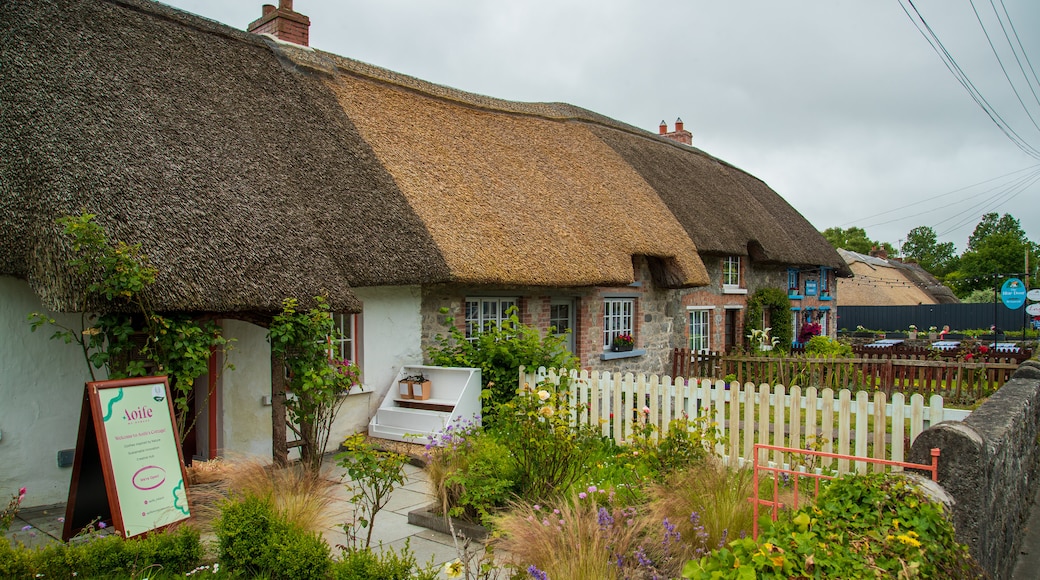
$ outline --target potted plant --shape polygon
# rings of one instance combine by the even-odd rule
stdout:
[[[425,400],[430,398],[431,394],[431,381],[425,378],[422,373],[408,376],[401,380],[399,384],[399,397],[402,399],[408,399]]]
[[[918,336],[918,331],[916,325],[912,324],[909,327],[908,339],[912,340],[916,340]]]
[[[631,334],[626,333],[622,333],[615,336],[612,343],[612,350],[615,352],[621,352],[632,351],[634,347],[634,340]]]

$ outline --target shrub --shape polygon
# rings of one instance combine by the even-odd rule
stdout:
[[[599,434],[595,428],[587,425],[571,426],[570,421],[571,413],[587,412],[583,405],[571,406],[566,391],[558,391],[551,385],[543,384],[533,389],[524,388],[514,399],[498,406],[498,419],[492,430],[495,437],[510,448],[516,480],[516,491],[523,499],[545,499],[564,493],[587,473],[589,460],[600,446]]]
[[[149,569],[162,570],[167,573],[185,573],[195,567],[201,559],[203,552],[198,531],[190,526],[181,526],[175,530],[156,533],[143,538],[124,539],[118,536],[88,537],[75,544],[50,544],[41,548],[12,547],[6,542],[0,542],[0,577],[6,578],[59,577],[116,577],[135,576]]]
[[[683,578],[814,577],[832,577],[853,578],[868,577],[981,578],[983,574],[964,546],[955,542],[953,525],[944,516],[942,506],[929,502],[906,478],[885,474],[873,474],[864,476],[847,476],[829,483],[814,505],[792,512],[782,512],[778,521],[767,523],[757,542],[749,538],[737,540],[698,561],[690,560],[683,569]]]
[[[241,499],[229,499],[223,506],[221,515],[214,525],[218,543],[218,561],[228,569],[242,573],[256,575],[261,569],[264,553],[277,518],[270,498],[248,495]]]
[[[435,580],[439,575],[431,560],[430,564],[424,567],[419,566],[407,540],[405,545],[399,553],[390,548],[386,548],[380,554],[369,550],[344,550],[340,561],[333,564],[331,568],[331,577],[338,580]]]
[[[305,530],[284,521],[276,521],[267,540],[260,564],[260,569],[269,574],[273,578],[288,580],[308,580],[324,578],[328,576],[331,565],[330,551],[328,546],[319,534]]]
[[[441,435],[433,437],[426,447],[426,470],[433,491],[439,501],[443,513],[471,521],[484,521],[498,508],[505,506],[512,494],[515,478],[508,448],[491,437],[476,423],[465,421],[449,425]]]
[[[449,334],[436,336],[437,344],[429,349],[429,357],[434,365],[454,367],[473,367],[481,369],[483,409],[482,413],[486,426],[494,423],[498,405],[506,403],[516,395],[520,388],[518,375],[519,367],[571,368],[575,366],[577,361],[564,347],[565,337],[550,333],[544,338],[538,329],[521,323],[514,308],[509,308],[507,317],[500,326],[490,325],[470,340],[454,324],[449,316],[446,321],[449,326]]]
[[[854,355],[851,346],[842,342],[830,339],[828,336],[811,336],[806,346],[805,352],[807,356],[841,358],[850,358]]]
[[[221,516],[214,525],[218,543],[218,560],[225,570],[232,573],[253,577],[266,575],[273,578],[302,579],[326,577],[331,563],[329,549],[320,535],[302,528],[279,516],[270,497],[248,495],[239,499],[230,499],[223,505]]]

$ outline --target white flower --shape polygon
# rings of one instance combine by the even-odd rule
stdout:
[[[547,400],[551,395],[550,394],[547,390],[538,390],[537,394],[540,400],[543,401]]]
[[[538,410],[540,414],[545,417],[551,417],[554,413],[553,407],[548,406],[544,406]]]

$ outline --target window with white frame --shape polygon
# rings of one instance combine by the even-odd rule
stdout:
[[[333,332],[330,336],[330,358],[358,363],[358,314],[352,314],[334,313],[332,317]]]
[[[508,318],[507,310],[517,306],[517,298],[480,297],[482,298],[466,298],[466,314],[465,318],[466,338],[473,341],[479,333],[491,327],[500,327],[503,321]]]
[[[819,312],[819,316],[818,320],[821,328],[821,336],[829,336],[829,310],[825,310],[821,309]]]
[[[790,339],[792,343],[797,343],[801,327],[801,317],[802,311],[799,309],[791,309],[792,331],[792,335]]]
[[[711,310],[707,309],[698,309],[689,311],[689,344],[692,352],[701,352],[710,350],[710,318]]]
[[[739,256],[728,256],[723,260],[722,271],[722,278],[723,286],[732,287],[736,288],[740,287],[740,264],[741,260]]]
[[[609,349],[613,344],[614,339],[619,335],[624,334],[634,337],[633,326],[635,298],[604,298],[604,348]]]

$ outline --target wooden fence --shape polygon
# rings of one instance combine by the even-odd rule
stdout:
[[[569,371],[562,374],[541,368],[532,373],[520,367],[520,384],[532,387],[544,383],[567,389],[576,410],[572,414],[573,423],[597,426],[603,435],[621,444],[631,439],[635,430],[649,423],[663,436],[674,419],[705,417],[715,426],[722,441],[715,451],[735,466],[753,460],[753,446],[757,443],[898,461],[902,461],[912,442],[929,425],[945,420],[962,420],[970,412],[943,408],[942,396],[934,395],[927,401],[920,393],[907,398],[900,392],[889,397],[884,391],[854,393],[843,390],[775,386],[732,383],[729,387],[722,381],[701,380],[640,375]],[[836,470],[840,474],[855,470],[865,472],[867,463],[857,462],[851,468],[848,460],[824,460],[823,464],[811,467]],[[761,462],[787,463],[789,459],[778,452],[772,457],[760,457]]]
[[[892,355],[884,353],[862,353],[853,358],[770,357],[726,355],[717,352],[692,354],[686,349],[675,349],[673,356],[673,373],[678,376],[718,379],[733,375],[738,383],[796,384],[837,389],[846,388],[885,392],[890,397],[898,391],[907,394],[940,395],[950,402],[971,403],[993,393],[1009,380],[1019,365],[1018,358],[1001,356],[977,357],[970,361],[922,355]]]

